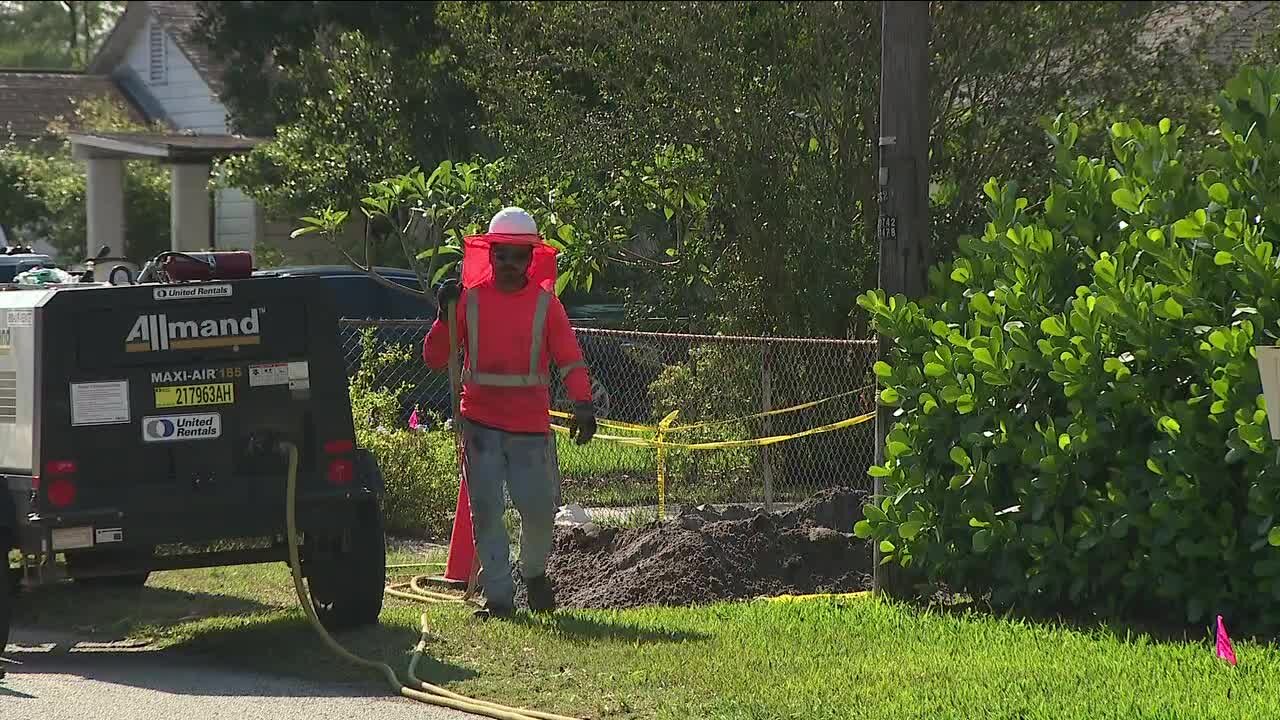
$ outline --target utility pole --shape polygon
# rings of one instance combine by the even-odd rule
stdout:
[[[897,294],[916,299],[927,291],[927,270],[932,259],[929,247],[928,151],[930,123],[928,93],[930,2],[914,0],[886,0],[881,3],[882,10],[880,98],[877,237],[879,242],[879,285],[890,297]],[[900,574],[892,569],[894,564],[880,565],[882,555],[876,542],[873,547],[875,588],[878,593],[900,591]],[[882,465],[887,434],[892,423],[891,408],[877,406],[875,462]],[[879,503],[884,495],[883,479],[875,478],[874,495]],[[879,338],[878,355],[883,358],[892,339]]]

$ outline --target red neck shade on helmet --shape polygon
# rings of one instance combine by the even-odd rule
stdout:
[[[533,284],[553,293],[557,275],[556,257],[557,250],[543,241],[538,235],[522,235],[495,233],[486,233],[478,235],[467,236],[464,240],[461,283],[464,288],[475,287],[489,281],[494,277],[489,254],[490,246],[495,243],[528,245],[532,247],[532,257],[528,272],[528,278]]]

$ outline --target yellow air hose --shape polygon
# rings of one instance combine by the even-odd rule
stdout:
[[[428,633],[426,613],[421,616],[421,637],[414,649],[408,672],[415,687],[403,684],[394,670],[387,664],[362,658],[350,652],[334,639],[320,622],[304,586],[299,557],[295,507],[298,461],[298,449],[292,442],[282,441],[282,445],[288,454],[286,517],[290,563],[294,587],[300,604],[310,623],[328,647],[336,654],[354,664],[378,671],[383,675],[395,693],[406,698],[500,720],[577,720],[567,716],[507,706],[466,697],[418,679],[414,672],[418,661],[425,650]],[[421,575],[406,585],[416,592],[408,593],[388,587],[387,594],[410,599],[437,602],[462,602],[459,598],[420,589]],[[425,597],[417,593],[429,593]]]

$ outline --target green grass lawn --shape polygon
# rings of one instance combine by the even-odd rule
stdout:
[[[1101,631],[1086,632],[972,614],[945,614],[864,599],[777,603],[760,601],[689,609],[652,609],[622,612],[563,612],[546,618],[479,624],[460,606],[388,602],[380,626],[339,637],[354,652],[404,668],[417,637],[420,612],[427,611],[433,639],[421,670],[427,679],[474,697],[596,718],[854,719],[1041,718],[1251,718],[1280,716],[1280,650],[1238,641],[1239,667],[1228,667],[1214,656],[1209,638],[1191,643],[1161,642],[1144,635],[1130,639]],[[88,590],[71,586],[45,588],[25,598],[18,611],[24,624],[151,639],[164,650],[197,653],[229,666],[295,674],[332,681],[364,682],[377,691],[383,682],[371,672],[346,665],[326,650],[296,608],[286,566],[272,565],[157,573],[143,590]]]

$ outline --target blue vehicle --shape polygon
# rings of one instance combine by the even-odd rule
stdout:
[[[592,377],[593,395],[599,417],[635,422],[648,422],[652,413],[647,388],[661,370],[661,365],[645,359],[653,354],[629,352],[628,344],[613,338],[591,335],[578,335]],[[432,320],[436,315],[434,299],[420,297],[388,288],[359,270],[343,265],[315,265],[256,270],[254,276],[319,276],[333,289],[340,317],[346,320]],[[407,380],[415,385],[403,398],[402,420],[406,421],[415,407],[447,419],[451,413],[447,376],[420,366],[385,379],[392,385]],[[571,321],[576,327],[606,325],[622,317],[621,306],[602,303],[574,302],[578,299],[567,293],[562,298]],[[407,344],[416,354],[422,345],[429,324],[421,323],[409,327],[390,324],[373,326],[380,345]],[[379,267],[375,270],[382,278],[411,289],[419,290],[419,279],[411,269]],[[568,410],[571,406],[557,377],[553,374],[552,403],[557,409]],[[359,358],[354,349],[355,337],[345,338],[350,372],[356,369]]]

